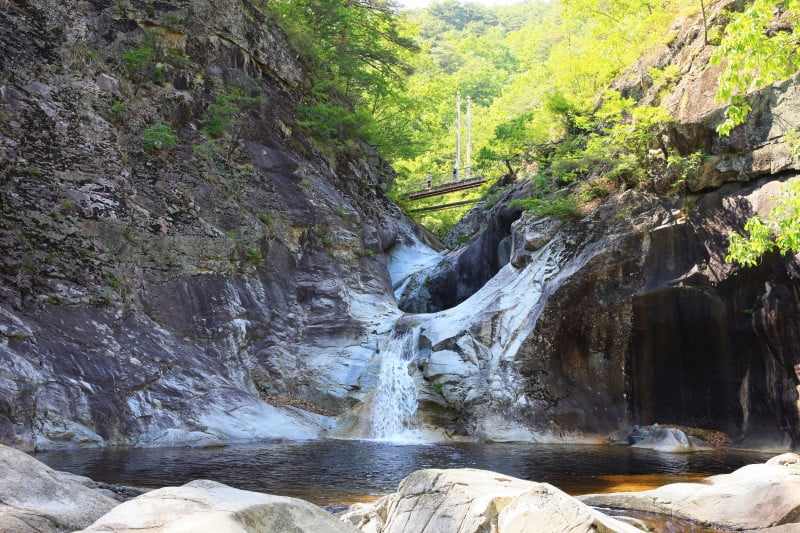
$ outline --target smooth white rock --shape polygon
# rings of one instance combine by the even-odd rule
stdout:
[[[119,503],[115,500],[72,480],[69,476],[50,468],[25,453],[0,444],[0,531],[31,532],[52,532],[69,531],[85,527]]]
[[[214,481],[198,480],[179,487],[168,487],[152,491],[118,506],[92,524],[84,532],[145,533],[184,533],[203,532],[226,533],[248,533],[259,531],[274,533],[353,533],[357,531],[353,527],[341,522],[320,508],[303,500],[239,490]]]
[[[695,521],[702,525],[724,529],[762,529],[797,520],[800,512],[800,457],[796,454],[783,454],[763,464],[747,465],[730,474],[712,476],[699,483],[679,483],[666,485],[657,489],[647,491],[580,496],[580,500],[589,505],[664,514]]]
[[[429,469],[414,472],[401,482],[397,492],[384,497],[375,503],[353,505],[340,519],[356,526],[364,533],[471,533],[485,532],[544,533],[567,531],[574,532],[604,531],[608,533],[642,533],[638,529],[594,510],[549,484],[527,481],[484,470],[468,469]]]

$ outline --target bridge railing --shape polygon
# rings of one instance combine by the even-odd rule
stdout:
[[[469,180],[466,179],[466,169],[462,169],[462,173],[458,182],[456,182],[454,174],[450,173],[431,174],[425,177],[415,179],[404,184],[400,189],[400,193],[405,196],[411,194],[424,191],[430,189],[435,189],[448,186],[457,183],[464,183],[478,181],[482,181],[484,178],[472,174]]]

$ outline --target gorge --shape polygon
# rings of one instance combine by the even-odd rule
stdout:
[[[684,473],[719,474],[769,458],[762,452],[796,449],[800,440],[800,267],[797,253],[766,252],[751,269],[729,261],[729,236],[755,215],[764,216],[800,178],[800,78],[794,76],[750,92],[748,117],[726,137],[717,133],[727,107],[714,99],[722,66],[712,63],[707,28],[721,32],[745,5],[731,0],[712,1],[704,14],[688,9],[648,53],[614,75],[583,115],[566,105],[547,143],[530,142],[512,170],[511,156],[489,154],[486,172],[503,162],[476,204],[442,237],[406,215],[393,191],[407,162],[373,140],[376,134],[344,123],[328,131],[313,121],[335,97],[320,97],[320,72],[287,17],[297,8],[291,1],[10,0],[0,7],[0,443],[40,456],[44,463],[105,482],[156,487],[207,477],[250,490],[271,491],[276,485],[250,483],[231,464],[271,453],[306,465],[367,462],[352,470],[365,479],[317,500],[310,471],[287,468],[287,479],[303,479],[301,497],[329,506],[389,492],[414,469],[480,467],[535,481],[567,483],[557,469],[585,455],[597,463],[570,494],[593,492],[599,475],[658,474],[660,482],[678,481]],[[630,154],[585,155],[602,132],[647,121],[614,119],[604,106],[619,97],[635,109],[661,109],[671,120],[654,121],[641,152],[649,165],[638,183],[619,168]],[[725,434],[732,450],[688,457],[625,447],[635,426],[681,427],[688,437]],[[530,199],[557,206],[567,197],[578,203],[571,213],[536,212]],[[777,14],[775,32],[794,30],[791,10]],[[368,457],[386,458],[397,469],[371,470]],[[195,457],[206,466],[196,470],[172,454]],[[572,180],[551,177],[558,162]],[[497,151],[508,138],[485,139]],[[554,468],[530,469],[540,459]],[[523,117],[551,112],[540,106]],[[703,447],[695,440],[677,451]],[[549,4],[529,3],[544,14]]]

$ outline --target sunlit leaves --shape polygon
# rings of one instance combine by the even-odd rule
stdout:
[[[731,262],[735,261],[742,266],[749,267],[755,266],[764,254],[776,249],[782,253],[800,253],[800,181],[796,180],[787,185],[783,193],[778,199],[766,218],[756,216],[749,219],[744,228],[745,235],[735,232],[729,236],[729,246],[726,261]]]
[[[725,121],[716,128],[721,135],[728,135],[734,127],[742,123],[751,109],[746,99],[748,92],[787,78],[797,73],[800,63],[798,56],[800,34],[796,25],[800,9],[799,0],[755,0],[745,11],[735,16],[726,28],[725,35],[711,59],[712,64],[723,66],[716,100],[730,104],[725,114]],[[778,31],[770,30],[770,26],[781,9],[787,9],[795,23],[793,32],[783,28]]]

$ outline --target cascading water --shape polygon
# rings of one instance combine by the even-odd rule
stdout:
[[[409,372],[409,365],[416,357],[418,349],[419,326],[405,327],[401,321],[388,339],[384,342],[381,352],[381,366],[374,397],[371,414],[371,437],[378,440],[399,441],[419,441],[421,437],[419,431],[415,429],[415,416],[418,406],[417,387]]]

